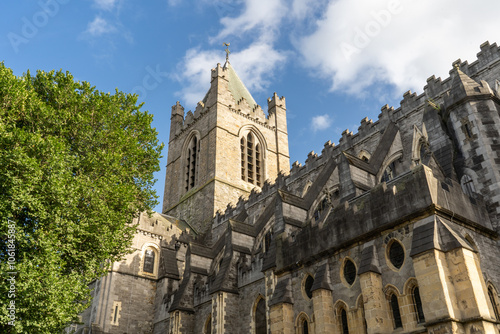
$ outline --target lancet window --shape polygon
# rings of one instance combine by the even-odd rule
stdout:
[[[241,160],[241,178],[245,181],[256,185],[260,187],[262,186],[263,170],[263,155],[262,146],[255,135],[250,132],[246,136],[241,138],[240,142]]]
[[[199,157],[200,145],[199,140],[197,136],[193,136],[189,142],[186,154],[185,171],[185,190],[187,191],[191,189],[196,185],[198,174]]]

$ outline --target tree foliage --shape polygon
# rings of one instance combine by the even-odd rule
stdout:
[[[14,76],[11,70],[0,63],[0,250],[0,266],[3,283],[0,287],[0,333],[58,333],[90,304],[89,283],[105,274],[110,263],[120,259],[127,251],[135,230],[131,223],[133,218],[138,212],[151,209],[156,203],[156,196],[152,187],[154,180],[153,173],[159,170],[159,159],[163,145],[158,143],[156,130],[151,127],[152,115],[140,110],[136,96],[117,91],[113,94],[99,92],[87,82],[75,82],[70,73],[38,71],[34,77],[29,72],[21,77]],[[15,263],[9,262],[9,224],[15,232]],[[8,307],[13,299],[15,303],[15,326],[7,325],[10,320]],[[5,280],[14,276],[15,282]],[[14,286],[15,298],[11,295]]]

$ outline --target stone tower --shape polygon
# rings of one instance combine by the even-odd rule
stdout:
[[[172,108],[163,208],[163,213],[188,221],[197,232],[204,232],[209,228],[213,217],[218,210],[225,210],[229,203],[236,203],[241,196],[247,197],[253,188],[261,188],[267,179],[274,180],[280,171],[290,171],[285,97],[279,98],[275,92],[268,100],[268,116],[265,115],[261,107],[257,104],[228,61],[223,66],[219,64],[211,72],[211,85],[203,100],[198,103],[194,113],[189,111],[185,114],[184,109],[178,102]]]

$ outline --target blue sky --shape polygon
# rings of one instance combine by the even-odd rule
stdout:
[[[89,82],[100,90],[112,93],[117,87],[120,91],[138,93],[145,109],[154,115],[154,124],[162,141],[168,144],[170,109],[178,99],[187,110],[193,109],[209,88],[210,69],[226,58],[222,42],[231,42],[231,63],[258,103],[266,110],[268,98],[275,92],[287,99],[290,160],[303,163],[310,151],[321,152],[325,141],[337,142],[345,128],[355,133],[364,116],[376,121],[382,105],[388,104],[397,108],[404,92],[410,90],[421,93],[428,77],[434,75],[447,78],[452,62],[459,58],[473,62],[481,44],[486,41],[500,42],[500,0],[433,0],[408,1],[404,0],[158,0],[143,1],[135,0],[11,0],[0,3],[0,59],[19,76],[27,71],[61,69],[72,73],[77,80]],[[167,149],[165,149],[156,187],[160,200],[163,193]]]

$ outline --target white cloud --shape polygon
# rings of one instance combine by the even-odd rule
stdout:
[[[112,10],[119,1],[120,0],[94,0],[94,3],[97,8],[104,10]]]
[[[87,28],[88,29],[84,32],[92,36],[100,36],[106,34],[113,33],[117,32],[117,31],[116,27],[106,21],[106,20],[99,16],[97,16],[93,21],[88,24]]]
[[[311,121],[311,127],[316,133],[316,131],[320,131],[328,129],[331,125],[332,121],[331,117],[327,114],[323,114],[323,115],[314,116]]]
[[[267,42],[274,40],[280,27],[280,23],[283,18],[288,12],[286,4],[284,0],[244,0],[244,8],[241,14],[235,17],[222,17],[220,22],[223,26],[222,31],[211,41],[218,42],[230,35],[241,37],[243,34],[253,30],[258,30],[258,39]]]
[[[429,0],[414,1],[396,0],[338,0],[329,2],[324,11],[324,15],[316,21],[316,28],[314,32],[297,40],[296,47],[302,53],[306,66],[316,69],[319,74],[331,81],[332,89],[360,95],[369,87],[376,90],[376,84],[387,83],[394,85],[398,95],[409,89],[421,91],[428,77],[434,74],[446,78],[452,62],[458,58],[473,61],[481,43],[487,40],[500,42],[500,22],[497,17],[500,7],[500,2],[491,0],[480,1],[474,5],[465,0],[442,0],[438,2]]]
[[[234,52],[230,54],[230,61],[238,75],[251,93],[263,90],[268,87],[270,77],[272,77],[273,73],[283,65],[286,59],[286,54],[275,50],[268,43],[256,42],[240,52]],[[180,94],[187,105],[194,105],[204,97],[210,86],[210,69],[224,60],[224,53],[222,49],[216,50],[200,50],[198,47],[187,51],[183,61],[178,66],[178,73],[174,76],[178,81],[186,83],[186,85]]]

